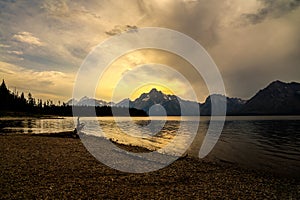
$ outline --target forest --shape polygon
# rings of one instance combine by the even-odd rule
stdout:
[[[15,91],[13,92],[8,89],[4,80],[0,86],[0,116],[14,115],[18,116],[22,115],[45,115],[68,116],[114,116],[147,116],[147,113],[142,110],[140,110],[133,108],[114,107],[106,106],[99,107],[85,106],[73,106],[62,103],[54,104],[52,100],[48,100],[44,101],[41,99],[35,99],[31,93],[29,92],[26,98],[23,92],[19,95],[19,93]]]

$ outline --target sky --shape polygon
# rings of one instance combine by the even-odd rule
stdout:
[[[288,82],[300,80],[300,0],[294,0],[150,0],[79,0],[75,1],[67,0],[0,0],[0,78],[5,80],[10,89],[32,93],[35,98],[59,100],[66,101],[72,97],[73,88],[77,72],[87,55],[99,44],[110,37],[139,28],[148,27],[160,27],[172,29],[186,34],[201,44],[207,51],[218,67],[223,78],[227,96],[248,99],[271,82],[277,80]],[[127,97],[136,98],[140,93],[145,92],[154,86],[168,93],[175,94],[186,99],[190,99],[190,89],[186,89],[186,84],[182,78],[178,77],[174,71],[151,65],[146,63],[159,63],[169,66],[185,76],[196,93],[199,101],[203,102],[208,95],[207,89],[201,77],[195,75],[192,70],[184,70],[190,65],[177,56],[169,53],[155,50],[140,50],[123,56],[114,62],[101,80],[95,95],[98,98],[109,101],[114,91],[118,91],[115,99],[120,100]],[[170,88],[166,88],[171,83]]]

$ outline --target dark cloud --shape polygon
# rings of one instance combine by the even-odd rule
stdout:
[[[15,0],[1,0],[0,3],[0,8],[2,9],[8,7],[6,6],[12,3],[14,3],[17,1]]]
[[[82,60],[89,52],[87,50],[80,47],[77,47],[73,48],[75,47],[72,47],[68,48],[68,51],[75,57],[82,57]]]
[[[142,22],[149,26],[148,23],[154,24],[155,26],[164,27],[176,30],[184,33],[195,39],[205,46],[209,46],[213,45],[217,43],[219,39],[220,23],[224,17],[224,13],[228,9],[228,5],[217,0],[210,0],[208,4],[207,0],[187,1],[177,0],[161,2],[163,1],[147,1],[143,0],[145,1],[140,1],[138,5],[140,10],[144,15]]]
[[[252,13],[242,14],[242,17],[246,23],[255,24],[259,23],[263,21],[269,17],[279,17],[296,9],[300,6],[300,0],[259,0],[263,5],[263,7],[259,9],[256,13]]]
[[[134,25],[126,25],[124,26],[120,25],[116,25],[114,28],[108,31],[105,31],[106,34],[110,36],[112,36],[120,34],[124,32],[128,32],[126,31],[132,32],[137,31],[138,27]]]

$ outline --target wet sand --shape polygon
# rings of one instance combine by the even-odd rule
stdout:
[[[70,138],[66,134],[56,135],[33,136],[27,135],[0,135],[1,175],[1,188],[0,199],[7,199],[80,199],[110,199],[114,198],[129,199],[192,199],[238,199],[252,199],[256,198],[273,199],[300,199],[300,180],[282,177],[243,168],[230,164],[211,163],[192,158],[182,158],[165,168],[154,172],[139,174],[124,173],[110,168],[98,161],[88,152],[79,139]],[[122,148],[135,152],[140,151],[138,147],[123,146]]]

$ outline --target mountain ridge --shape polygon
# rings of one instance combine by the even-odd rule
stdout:
[[[247,101],[243,107],[240,112],[243,114],[251,115],[256,114],[269,114],[267,115],[275,114],[273,115],[280,114],[300,114],[300,83],[294,82],[286,83],[278,80],[271,83],[265,88],[258,91],[252,98]]]
[[[218,94],[213,94],[207,97],[203,103],[193,101],[185,100],[175,95],[167,95],[155,88],[151,89],[148,93],[144,93],[134,100],[133,101],[128,98],[124,99],[117,103],[103,101],[86,97],[81,98],[79,101],[72,99],[68,101],[68,105],[107,106],[126,107],[139,109],[149,113],[149,109],[153,106],[159,104],[165,108],[167,115],[199,115],[199,108],[201,115],[211,115],[211,102],[214,101],[215,105],[217,105],[222,102],[226,101],[227,111],[226,115],[267,115],[300,114],[300,83],[294,82],[287,83],[277,80],[272,82],[267,86],[257,92],[254,96],[247,100],[244,100],[240,98],[233,97],[233,98]]]

